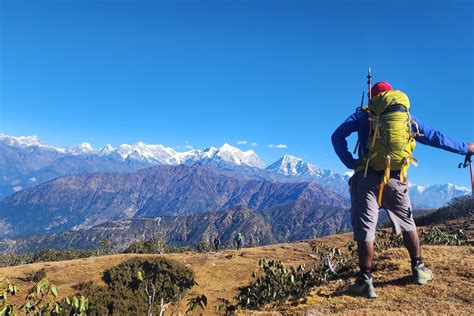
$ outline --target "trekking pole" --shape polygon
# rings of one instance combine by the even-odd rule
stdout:
[[[369,103],[372,98],[371,87],[372,89],[372,79],[371,68],[369,65],[368,69],[368,73],[367,77],[368,81],[367,80],[368,88],[368,95]]]
[[[372,97],[371,93],[372,81],[371,67],[369,65],[368,70],[367,79],[369,80],[367,81],[368,87],[368,91],[367,96],[368,94],[368,99],[369,103]],[[358,139],[354,148],[353,153],[356,154],[360,146],[360,140]],[[360,108],[361,110],[363,105],[365,93],[363,91]]]
[[[358,138],[355,146],[355,147],[353,151],[354,155],[355,153],[356,155],[359,148],[360,144],[360,140]],[[362,93],[362,97],[361,102],[359,109],[362,110],[365,94],[364,90]]]
[[[470,171],[471,189],[471,196],[474,197],[474,182],[472,162],[472,154],[467,154],[465,157],[464,163],[459,163],[458,168],[467,168],[469,165]]]

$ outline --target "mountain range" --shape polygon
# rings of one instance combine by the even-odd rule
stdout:
[[[0,239],[4,239],[0,248],[5,249],[25,250],[52,245],[56,248],[71,246],[89,249],[101,238],[108,238],[118,248],[137,238],[143,240],[156,233],[165,232],[167,242],[179,245],[194,243],[217,234],[228,240],[237,230],[251,236],[252,242],[261,244],[321,236],[350,228],[349,211],[348,180],[351,174],[340,174],[320,168],[299,158],[285,155],[267,167],[253,150],[242,151],[225,143],[221,148],[212,147],[201,150],[179,152],[161,145],[125,144],[115,148],[110,145],[95,150],[88,142],[75,147],[53,147],[35,137],[15,137],[0,135],[0,192],[4,195],[0,202]],[[454,197],[467,194],[470,190],[450,184],[424,187],[412,185],[413,204],[418,209],[439,207]]]
[[[253,150],[243,151],[226,143],[219,148],[211,147],[201,150],[194,149],[182,152],[160,145],[151,145],[140,142],[132,145],[123,144],[115,148],[111,145],[107,145],[99,149],[95,149],[87,142],[74,147],[57,147],[49,145],[35,136],[17,137],[0,134],[0,198],[13,193],[62,176],[77,174],[103,172],[115,172],[126,173],[157,165],[192,165],[198,163],[214,167],[223,173],[233,177],[248,179],[269,179],[282,182],[300,182],[311,181],[342,195],[348,197],[348,188],[347,183],[351,173],[339,174],[327,169],[320,168],[299,158],[288,155],[282,157],[275,162],[267,166]],[[440,207],[454,197],[469,194],[470,189],[450,184],[418,186],[411,190],[412,203],[418,208],[427,208]]]
[[[212,167],[196,164],[192,166],[180,165],[172,166],[164,165],[147,168],[130,173],[96,173],[65,176],[16,193],[0,201],[0,225],[4,227],[0,233],[0,237],[9,238],[35,234],[42,234],[90,227],[109,221],[145,217],[154,217],[168,215],[189,215],[243,206],[260,212],[293,203],[297,205],[321,205],[348,208],[348,200],[334,192],[323,189],[314,182],[287,183],[265,180],[239,179],[222,174]]]

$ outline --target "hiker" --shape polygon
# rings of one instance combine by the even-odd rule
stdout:
[[[218,252],[219,251],[220,241],[219,236],[216,236],[213,241],[215,252]]]
[[[240,232],[236,235],[235,239],[236,247],[237,250],[240,250],[243,246],[243,237],[241,233]]]
[[[414,282],[418,284],[425,284],[432,279],[432,272],[425,266],[422,258],[419,239],[412,213],[407,176],[408,166],[417,163],[412,154],[416,142],[463,155],[474,152],[474,143],[466,143],[458,142],[429,127],[414,117],[409,111],[410,106],[408,98],[403,92],[396,90],[387,82],[379,82],[370,89],[372,97],[367,108],[359,108],[335,130],[332,136],[332,142],[336,153],[346,167],[355,171],[349,182],[351,195],[351,216],[354,238],[357,243],[360,270],[354,283],[348,288],[351,293],[372,298],[377,298],[373,285],[371,272],[374,255],[374,242],[379,209],[382,208],[386,210],[391,221],[394,233],[403,235],[404,244],[409,252]],[[356,131],[359,137],[358,158],[354,158],[348,148],[347,137]]]

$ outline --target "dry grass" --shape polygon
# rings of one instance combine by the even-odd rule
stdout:
[[[379,297],[376,301],[352,297],[345,292],[346,282],[332,282],[328,285],[314,290],[306,303],[295,307],[287,307],[278,312],[248,312],[244,314],[272,314],[283,313],[310,314],[331,313],[358,314],[363,313],[424,314],[433,313],[470,314],[474,300],[473,274],[474,268],[473,259],[474,247],[465,246],[458,247],[425,246],[424,253],[427,263],[434,272],[435,280],[427,286],[416,286],[409,282],[410,269],[406,251],[402,249],[392,249],[381,255],[380,262],[386,267],[373,275]],[[163,256],[180,262],[191,268],[195,273],[199,286],[194,287],[187,297],[205,293],[209,300],[205,314],[213,314],[219,297],[232,301],[240,286],[247,285],[251,279],[250,275],[256,267],[259,259],[264,258],[280,260],[288,264],[311,263],[314,259],[309,241],[295,243],[272,245],[263,247],[243,249],[242,251],[227,251],[216,253],[198,253],[170,254]],[[8,276],[14,283],[19,284],[23,290],[17,299],[24,297],[26,289],[30,288],[32,284],[22,280],[28,274],[45,268],[51,281],[58,286],[61,295],[69,295],[75,292],[74,285],[90,280],[103,284],[102,275],[105,270],[132,257],[151,257],[157,255],[143,255],[122,254],[59,262],[39,263],[0,269],[0,274]],[[350,240],[350,233],[320,238],[323,242],[340,247]],[[178,311],[185,311],[186,297]]]

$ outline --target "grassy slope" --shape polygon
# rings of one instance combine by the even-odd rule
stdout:
[[[457,247],[425,246],[424,255],[428,264],[434,270],[435,280],[428,286],[416,286],[409,283],[410,270],[406,252],[402,249],[392,249],[379,256],[380,262],[391,266],[374,274],[379,299],[371,301],[363,298],[350,297],[344,290],[347,285],[343,282],[333,282],[326,286],[314,290],[306,303],[296,307],[286,307],[281,311],[319,313],[397,312],[418,314],[421,310],[433,313],[441,313],[468,314],[474,302],[474,287],[472,281],[474,266],[474,247],[467,246]],[[167,257],[182,262],[195,271],[198,284],[188,295],[206,294],[209,300],[207,314],[212,314],[218,298],[232,299],[239,287],[248,284],[251,279],[250,275],[257,265],[258,259],[265,258],[281,260],[289,264],[305,263],[310,264],[315,258],[310,255],[311,249],[309,242],[299,242],[297,243],[272,245],[263,247],[244,249],[240,251],[226,251],[218,253],[191,253],[163,255]],[[100,283],[103,271],[108,268],[136,255],[126,255],[123,254],[59,262],[40,263],[0,269],[0,273],[7,276],[25,290],[32,285],[20,280],[28,273],[37,271],[45,267],[51,281],[58,286],[62,295],[72,294],[74,285],[82,281],[93,280]],[[341,247],[350,239],[350,233],[320,238],[323,242]],[[180,311],[184,311],[186,299],[184,299]],[[18,298],[25,297],[24,290]],[[153,255],[139,255],[144,257]]]

